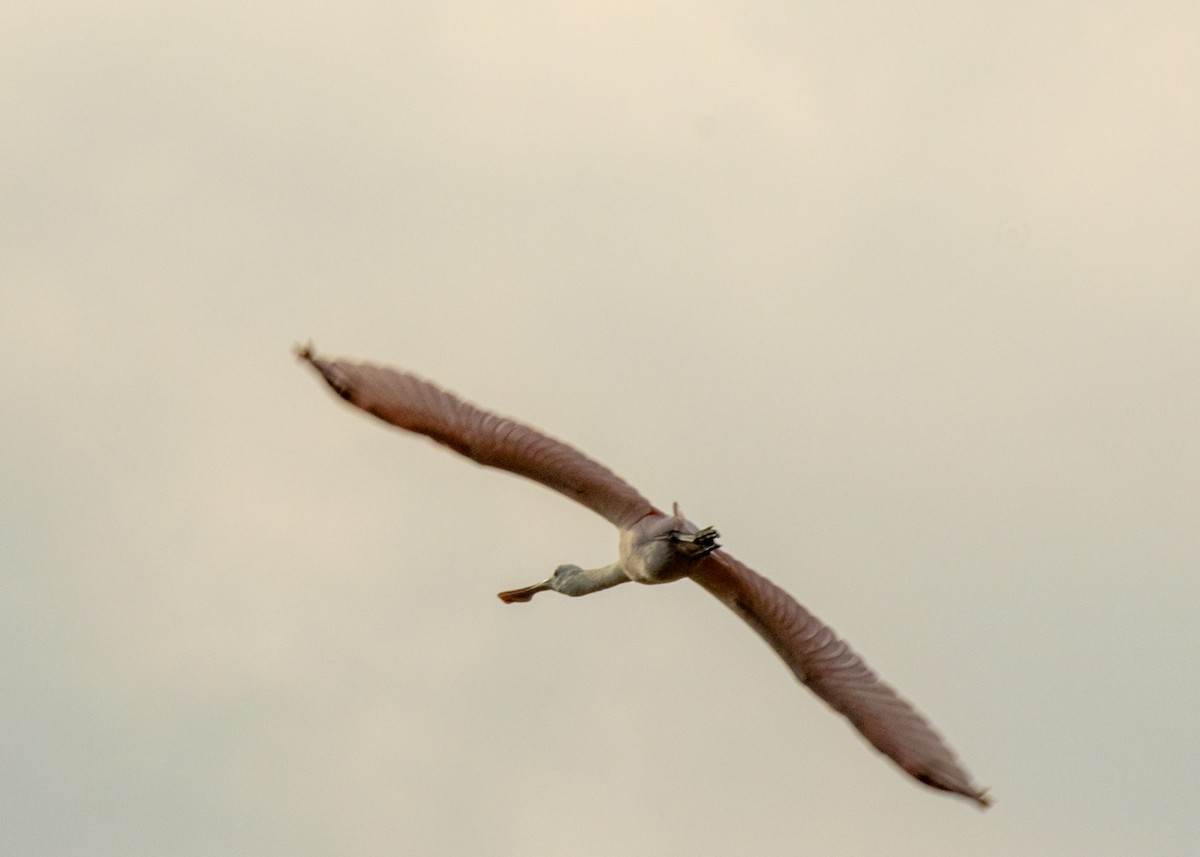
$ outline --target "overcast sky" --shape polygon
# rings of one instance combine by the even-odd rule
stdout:
[[[1194,855],[1200,838],[1200,678],[1200,8],[1193,2],[1102,3],[458,2],[39,2],[8,8],[0,35],[0,521],[0,853],[98,857],[275,855],[1055,855]],[[612,467],[661,506],[673,502],[837,629],[942,731],[998,803],[989,813],[911,783],[793,679],[765,645],[717,602],[689,582],[505,607],[494,593],[541,579],[558,563],[607,564],[617,548],[607,523],[540,486],[475,465],[345,408],[288,351],[310,337],[323,352],[397,364],[569,441]]]

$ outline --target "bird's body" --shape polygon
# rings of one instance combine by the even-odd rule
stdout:
[[[578,597],[630,581],[653,585],[691,578],[744,619],[777,652],[798,679],[849,720],[871,744],[915,778],[932,787],[964,796],[985,807],[990,803],[984,791],[974,786],[945,742],[910,705],[876,677],[860,658],[828,628],[784,591],[719,548],[713,527],[698,528],[684,517],[676,504],[671,515],[658,509],[619,477],[574,449],[527,426],[480,409],[412,375],[370,364],[323,360],[306,347],[297,354],[312,364],[343,399],[393,425],[426,435],[481,464],[497,467],[536,480],[591,508],[619,528],[618,558],[611,565],[590,569],[561,564],[550,578],[531,586],[499,593],[506,603],[523,602],[546,590]]]
[[[619,563],[624,573],[630,580],[645,584],[669,583],[680,579],[688,575],[690,562],[677,550],[680,543],[671,541],[670,533],[696,532],[675,510],[677,514],[670,517],[649,515],[619,534]]]
[[[585,569],[572,565],[559,566],[552,578],[532,586],[500,593],[499,597],[507,603],[530,600],[536,592],[552,590],[571,596],[580,596],[631,581],[647,584],[670,583],[695,572],[695,560],[716,550],[718,533],[712,528],[698,529],[684,518],[676,504],[673,514],[651,513],[619,531],[619,559],[610,565],[592,569]]]

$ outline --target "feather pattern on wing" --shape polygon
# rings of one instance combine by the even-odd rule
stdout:
[[[986,807],[990,802],[984,791],[975,787],[950,748],[918,712],[878,677],[844,641],[779,587],[721,550],[706,557],[691,577],[750,624],[779,655],[799,679],[834,709],[844,715],[875,748],[892,760],[913,777],[934,788],[961,794]]]
[[[573,448],[516,421],[487,412],[411,374],[372,364],[319,358],[307,347],[297,350],[300,357],[310,362],[342,399],[401,429],[421,433],[481,464],[503,469],[540,482],[600,514],[621,529],[648,515],[660,512],[640,493],[603,466]]]

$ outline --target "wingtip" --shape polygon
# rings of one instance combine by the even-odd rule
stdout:
[[[344,373],[337,365],[337,361],[329,362],[319,357],[315,352],[311,339],[307,344],[294,346],[293,351],[299,360],[306,362],[314,368],[340,397],[349,400],[351,395]]]
[[[926,772],[913,772],[906,769],[916,780],[929,787],[961,797],[973,802],[982,810],[989,808],[993,801],[988,788],[979,788],[969,781],[964,771],[956,766],[951,776],[933,776]]]
[[[292,350],[294,355],[300,360],[315,364],[313,345],[311,339],[303,345],[299,344],[294,345]]]

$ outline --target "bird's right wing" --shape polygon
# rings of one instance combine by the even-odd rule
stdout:
[[[764,638],[800,680],[837,711],[844,715],[877,750],[883,753],[913,777],[934,788],[963,795],[985,807],[990,803],[984,791],[976,787],[942,738],[916,710],[878,677],[844,641],[779,587],[721,550],[703,558],[690,577],[739,615]]]
[[[533,479],[592,509],[618,527],[626,527],[649,514],[660,512],[641,494],[603,466],[569,446],[530,427],[479,408],[411,374],[368,363],[322,359],[306,347],[296,352],[316,369],[335,392],[351,404],[399,428],[422,434],[481,464],[499,468]]]

